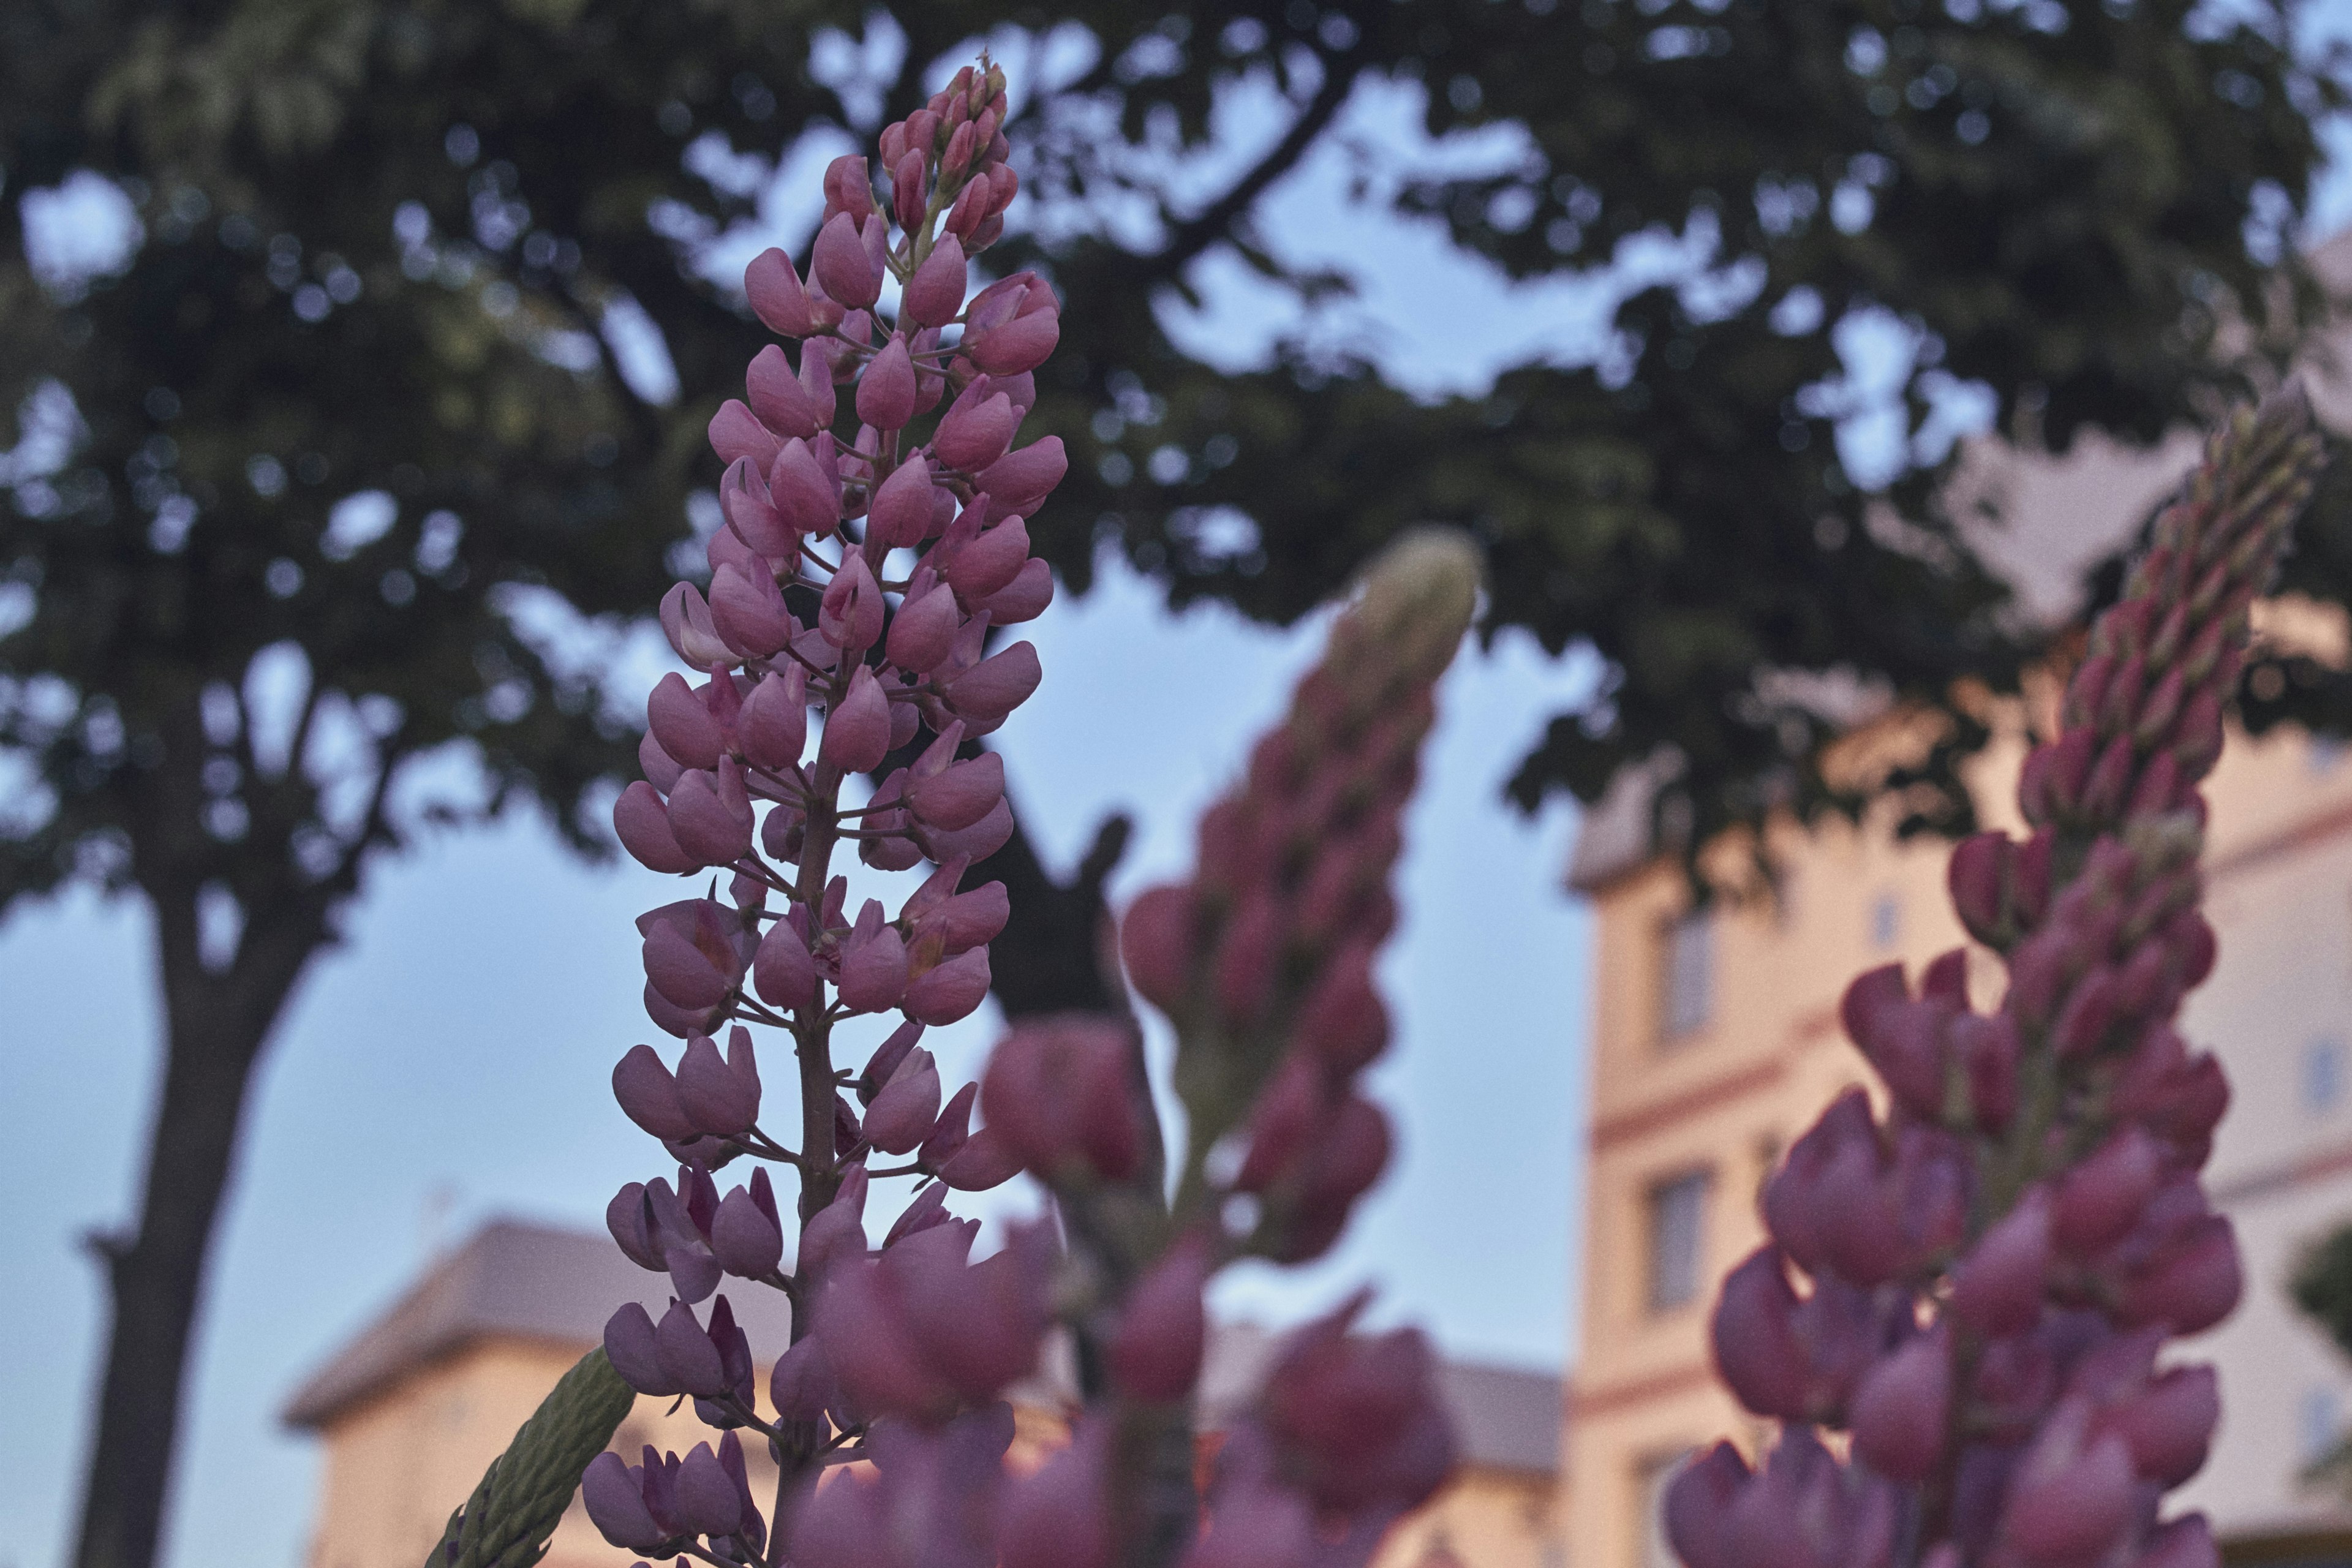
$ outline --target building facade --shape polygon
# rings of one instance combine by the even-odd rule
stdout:
[[[286,1420],[320,1438],[324,1458],[307,1568],[415,1568],[440,1537],[448,1517],[563,1373],[600,1338],[604,1319],[625,1300],[666,1308],[667,1279],[640,1271],[605,1237],[499,1222],[433,1264],[402,1299],[337,1352],[289,1402]],[[1399,1523],[1382,1547],[1376,1568],[1559,1568],[1559,1378],[1517,1369],[1448,1363],[1440,1374],[1465,1460],[1454,1481],[1424,1508]],[[1262,1331],[1238,1326],[1215,1334],[1202,1378],[1202,1423],[1211,1431],[1252,1394],[1279,1341]],[[1013,1390],[1016,1437],[1007,1465],[1017,1471],[1034,1467],[1064,1440],[1070,1403],[1050,1357],[1039,1377]],[[711,1436],[688,1409],[672,1411],[671,1401],[640,1397],[612,1445],[633,1461],[646,1445],[680,1452]],[[636,1556],[604,1543],[575,1500],[551,1541],[545,1568],[625,1568]],[[739,1314],[755,1348],[785,1343],[790,1322],[775,1293],[753,1290]],[[762,1452],[747,1454],[755,1495],[767,1495],[774,1475]]]

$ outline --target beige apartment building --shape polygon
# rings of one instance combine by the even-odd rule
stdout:
[[[1752,1451],[1765,1434],[1715,1383],[1706,1331],[1719,1278],[1763,1238],[1755,1200],[1761,1179],[1839,1090],[1867,1077],[1835,1014],[1844,984],[1860,971],[1898,959],[1913,969],[1965,941],[1942,887],[1948,844],[1895,841],[1885,821],[1776,836],[1782,894],[1692,915],[1681,870],[1651,854],[1639,780],[1628,780],[1588,821],[1569,874],[1597,916],[1590,1165],[1580,1342],[1569,1395],[1565,1475],[1574,1492],[1568,1555],[1574,1568],[1663,1568],[1673,1562],[1655,1524],[1659,1489],[1683,1455],[1728,1436]],[[2352,1369],[2287,1302],[2282,1282],[2301,1244],[2352,1214],[2352,761],[2300,735],[2276,733],[2257,742],[2235,734],[2210,786],[2210,909],[2221,941],[2219,967],[2188,1008],[2184,1032],[2223,1061],[2235,1092],[2207,1174],[2218,1201],[2235,1219],[2247,1266],[2246,1304],[2189,1352],[2220,1363],[2225,1411],[2213,1458],[2179,1500],[2210,1512],[2234,1562],[2352,1563],[2352,1507],[2300,1474],[2352,1421]],[[2095,450],[2068,464],[2002,461],[2015,520],[1995,546],[2038,609],[2061,616],[2081,564],[2123,540],[2195,455],[2186,443],[2146,460]],[[1973,781],[1984,821],[2016,829],[2011,795],[2025,717],[2019,712]],[[2265,631],[2342,659],[2345,630],[2308,606],[2264,605]],[[1981,1003],[1998,999],[1998,964],[1978,952]],[[2348,400],[2315,388],[2339,430]]]
[[[632,1299],[656,1311],[667,1306],[667,1279],[637,1269],[605,1237],[495,1222],[431,1266],[394,1305],[358,1333],[297,1392],[285,1413],[289,1425],[317,1434],[325,1451],[307,1568],[416,1568],[439,1538],[447,1518],[565,1370],[600,1339],[604,1318]],[[1424,1508],[1399,1523],[1382,1548],[1376,1568],[1559,1568],[1559,1378],[1513,1368],[1449,1363],[1440,1375],[1465,1461],[1455,1479]],[[1202,1379],[1202,1426],[1213,1432],[1252,1394],[1279,1342],[1263,1330],[1232,1326],[1215,1334]],[[1017,1471],[1033,1467],[1063,1440],[1069,1399],[1050,1361],[1039,1378],[1013,1391],[1017,1435],[1007,1463]],[[668,1401],[641,1396],[613,1444],[633,1460],[646,1444],[681,1452],[710,1436],[688,1409],[671,1414]],[[552,1539],[544,1568],[625,1568],[635,1556],[604,1543],[575,1500]],[[785,1343],[790,1321],[775,1292],[730,1292],[755,1349]],[[757,1454],[750,1459],[755,1493],[765,1495],[773,1469]]]

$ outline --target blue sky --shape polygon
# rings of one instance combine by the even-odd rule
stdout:
[[[614,1187],[660,1172],[660,1152],[612,1107],[605,1075],[622,1049],[646,1037],[633,917],[674,887],[635,868],[583,868],[527,816],[486,831],[444,837],[375,872],[342,948],[317,964],[296,999],[262,1071],[201,1332],[169,1557],[178,1568],[278,1568],[299,1562],[313,1504],[315,1451],[275,1419],[293,1384],[446,1244],[493,1214],[594,1226]],[[1404,926],[1382,970],[1401,1017],[1400,1048],[1373,1076],[1401,1127],[1401,1156],[1336,1255],[1306,1271],[1251,1270],[1226,1282],[1226,1311],[1287,1322],[1370,1279],[1381,1286],[1383,1315],[1423,1322],[1452,1352],[1558,1366],[1570,1338],[1583,1096],[1588,919],[1559,889],[1574,814],[1562,805],[1525,820],[1499,804],[1497,786],[1549,715],[1576,701],[1593,672],[1507,637],[1448,677],[1426,783],[1408,824]],[[58,1562],[68,1542],[102,1299],[78,1237],[129,1217],[157,1065],[156,1000],[142,910],[78,893],[18,910],[1,925],[0,1184],[14,1211],[0,1351],[0,1568]],[[1141,831],[1120,877],[1129,890],[1182,868],[1193,815],[1223,784],[1314,649],[1316,627],[1274,633],[1210,607],[1170,618],[1144,584],[1116,570],[1084,601],[1059,605],[1034,628],[1046,680],[1003,735],[1013,791],[1048,854],[1067,863],[1110,808],[1134,812]],[[1349,205],[1336,156],[1304,171],[1275,194],[1270,237],[1297,258],[1371,258],[1365,296],[1317,331],[1370,348],[1416,387],[1468,387],[1526,353],[1590,354],[1600,300],[1589,284],[1510,289],[1426,234]],[[1285,306],[1213,262],[1203,271],[1213,309],[1186,327],[1205,344],[1255,344],[1286,322]],[[1368,94],[1354,129],[1422,158],[1491,156],[1493,146],[1426,147],[1409,134],[1410,101]],[[985,1015],[949,1032],[942,1065],[970,1076],[993,1036]],[[2352,218],[2352,182],[2332,178],[2322,196],[2319,232]],[[805,224],[807,205],[785,194],[763,216],[781,234]],[[1265,106],[1239,103],[1228,128],[1237,147],[1262,131]]]

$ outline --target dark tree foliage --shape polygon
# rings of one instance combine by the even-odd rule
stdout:
[[[1071,444],[1073,474],[1035,535],[1074,592],[1114,547],[1180,605],[1209,597],[1278,623],[1322,600],[1400,527],[1433,519],[1468,525],[1491,552],[1491,626],[1599,652],[1611,674],[1602,700],[1543,731],[1511,787],[1523,805],[1561,787],[1590,799],[1629,761],[1671,760],[1662,806],[1701,835],[1769,807],[1840,805],[1813,766],[1832,721],[1760,672],[1851,671],[1901,700],[1942,706],[1958,677],[2003,681],[2024,656],[1922,465],[1865,496],[1836,454],[1832,326],[1857,310],[1887,311],[1919,340],[1901,406],[1916,428],[1940,376],[1984,383],[2003,424],[2063,447],[2086,425],[2148,438],[2260,375],[2316,302],[2294,264],[2275,289],[2258,239],[2292,230],[2338,89],[2287,55],[2292,3],[1670,0],[1015,5],[908,0],[892,7],[905,63],[870,78],[810,74],[811,41],[830,27],[876,43],[887,26],[840,0],[34,0],[0,8],[0,394],[52,437],[18,449],[0,540],[0,746],[38,777],[0,813],[0,907],[73,877],[144,896],[157,910],[168,1066],[138,1226],[105,1246],[115,1310],[79,1562],[115,1568],[152,1559],[193,1307],[254,1063],[289,994],[375,858],[434,814],[394,808],[413,760],[456,743],[479,756],[490,810],[530,800],[583,848],[601,841],[583,806],[631,763],[597,679],[540,642],[555,602],[588,616],[642,613],[665,582],[693,491],[716,479],[700,429],[759,333],[693,262],[698,244],[753,212],[756,173],[811,129],[902,112],[992,28],[1077,28],[1097,46],[1076,78],[1030,96],[1009,130],[1042,238],[997,253],[1045,268],[1066,297],[1066,338],[1036,416]],[[1391,178],[1397,207],[1517,279],[1602,268],[1631,237],[1668,233],[1712,249],[1699,275],[1632,294],[1599,365],[1527,364],[1477,395],[1418,401],[1369,363],[1287,339],[1241,375],[1190,358],[1162,327],[1211,252],[1233,253],[1312,310],[1349,279],[1293,267],[1263,240],[1262,206],[1371,79],[1424,83],[1428,132],[1517,124],[1526,155],[1478,176]],[[1020,838],[998,858],[1020,921],[999,947],[1000,996],[1017,1012],[1099,1002],[1093,942],[1118,823],[1066,884]],[[19,199],[88,169],[135,198],[144,235],[125,272],[59,291],[34,279],[20,242]],[[1165,155],[1203,146],[1221,95],[1255,77],[1285,95],[1288,127],[1218,195],[1179,200]],[[628,308],[658,331],[683,390],[667,401],[631,389],[607,329]],[[2344,545],[2315,540],[2295,569],[2316,593],[2352,595]],[[1929,759],[1927,816],[1957,824],[1956,742]],[[2352,698],[2305,670],[2278,698],[2332,714]],[[2264,327],[2225,359],[2214,328],[2233,316]]]

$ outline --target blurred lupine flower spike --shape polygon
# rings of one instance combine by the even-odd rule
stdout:
[[[1664,1526],[1688,1568],[1739,1568],[1767,1561],[1797,1568],[2214,1568],[2219,1555],[2203,1515],[2160,1521],[2159,1496],[2200,1468],[2220,1413],[2211,1369],[2158,1361],[2166,1340],[2210,1329],[2235,1306],[2242,1281],[2230,1221],[2214,1212],[2198,1177],[2228,1093],[2213,1058],[2189,1053],[2173,1025],[2183,996],[2212,968],[2216,942],[2200,910],[2205,804],[2197,788],[2221,753],[2224,712],[2246,654],[2251,603],[2267,584],[2325,459],[2305,399],[2294,392],[2231,417],[2155,530],[2117,604],[2098,617],[2065,691],[2060,731],[2026,758],[2018,791],[2030,837],[1980,833],[1955,848],[1949,887],[1961,922],[2007,969],[2007,993],[1991,1013],[1974,1010],[1966,951],[1940,957],[1912,985],[1897,964],[1863,974],[1844,994],[1843,1023],[1888,1089],[1884,1118],[1858,1089],[1841,1098],[1791,1149],[1762,1195],[1769,1240],[1727,1277],[1712,1324],[1717,1371],[1748,1410],[1783,1423],[1780,1442],[1758,1468],[1727,1442],[1687,1464],[1668,1490]],[[1817,1438],[1816,1427],[1850,1434],[1843,1458]]]

